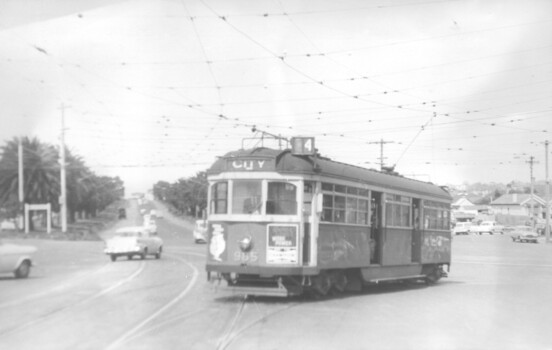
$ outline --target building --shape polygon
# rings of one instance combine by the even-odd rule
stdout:
[[[546,209],[546,202],[542,198],[535,194],[526,194],[514,193],[512,194],[505,194],[491,202],[490,205],[494,212],[507,215],[531,216],[531,205],[533,209],[533,217],[544,218]]]

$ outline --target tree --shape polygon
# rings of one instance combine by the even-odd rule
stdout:
[[[66,171],[67,205],[70,222],[74,222],[76,211],[82,211],[95,217],[97,210],[103,210],[110,204],[124,196],[124,185],[121,179],[117,177],[97,176],[86,166],[82,158],[66,149]],[[23,153],[24,183],[24,203],[34,204],[45,203],[51,203],[53,211],[59,211],[59,197],[61,191],[59,153],[56,147],[40,142],[37,138],[30,139],[26,137],[22,139]],[[19,139],[15,138],[1,147],[0,164],[0,205],[10,218],[15,216],[19,209],[18,189],[19,183],[18,165],[19,161],[18,152]]]
[[[42,143],[36,138],[30,139],[26,137],[22,138],[23,153],[24,183],[24,203],[42,203],[57,202],[60,192],[60,179],[59,174],[60,170],[58,153],[54,146]],[[0,161],[0,203],[4,203],[17,196],[19,183],[18,166],[18,146],[19,140],[16,137],[1,148],[2,154]]]
[[[189,214],[193,216],[199,216],[206,207],[207,205],[207,189],[208,185],[206,172],[199,172],[194,176],[187,179],[178,179],[175,183],[171,184],[165,181],[160,181],[155,184],[153,189],[154,196],[159,200],[163,201],[176,209],[182,214]]]

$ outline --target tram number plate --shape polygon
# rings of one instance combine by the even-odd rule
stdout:
[[[298,251],[297,225],[269,225],[268,228],[267,253],[267,264],[297,264],[299,256]]]

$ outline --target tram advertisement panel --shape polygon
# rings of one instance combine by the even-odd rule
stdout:
[[[279,225],[268,225],[268,235],[266,257],[267,264],[297,264],[299,259],[298,238],[297,225]]]

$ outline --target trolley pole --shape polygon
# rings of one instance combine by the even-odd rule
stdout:
[[[545,214],[546,212],[545,232],[546,242],[550,244],[550,187],[549,180],[548,157],[548,150],[549,142],[547,139],[545,142],[545,189],[546,207]]]

